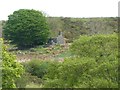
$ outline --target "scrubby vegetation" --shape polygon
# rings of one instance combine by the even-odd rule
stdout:
[[[23,71],[23,66],[19,63],[17,62],[15,56],[11,54],[8,52],[7,53],[6,47],[2,45],[2,62],[0,60],[0,63],[2,63],[2,84],[2,88],[16,88],[15,81],[15,79],[21,77],[19,76],[23,73],[24,69]],[[0,37],[0,43],[3,43],[3,41]]]
[[[70,48],[71,53],[75,54],[74,55],[70,57],[64,58],[64,61],[60,62],[52,60],[43,61],[37,60],[33,60],[28,62],[24,62],[23,64],[25,68],[26,73],[29,73],[28,78],[32,76],[34,79],[35,77],[37,78],[33,80],[32,78],[26,80],[26,87],[29,87],[29,83],[30,85],[32,84],[34,86],[32,87],[45,88],[118,88],[118,38],[117,34],[110,34],[108,35],[102,35],[84,36],[80,36],[80,38],[74,41]],[[19,83],[18,86],[20,85],[19,80],[18,83]],[[34,82],[32,83],[29,82]]]
[[[71,49],[72,53],[75,53],[76,56],[74,57],[65,59],[63,63],[58,66],[51,66],[50,70],[49,68],[49,73],[46,75],[47,79],[45,83],[45,87],[60,88],[60,87],[67,88],[107,88],[117,88],[118,86],[118,37],[116,34],[112,34],[110,35],[104,35],[86,36],[82,36],[72,44]],[[54,76],[53,74],[54,72]]]
[[[117,22],[118,24],[118,20],[117,17],[106,17],[90,18],[70,18],[64,17],[66,18],[62,17],[48,17],[47,19],[48,25],[49,23],[51,33],[51,37],[53,37],[57,35],[58,33],[58,31],[62,31],[66,39],[67,38],[69,43],[70,42],[71,42],[76,39],[79,38],[79,35],[86,35],[101,34],[109,34],[115,32],[117,32],[118,27]]]
[[[61,64],[58,66],[51,66],[49,73],[46,76],[45,86],[43,87],[60,88],[92,88],[117,88],[118,86],[118,69],[117,64],[118,66],[117,60],[112,62],[106,60],[105,62],[100,63],[96,62],[96,60],[92,58],[68,58],[70,59],[65,59],[65,61]]]
[[[4,27],[3,32],[4,33],[3,37],[5,40],[5,44],[8,48],[3,47],[2,54],[3,64],[2,62],[3,67],[2,71],[3,79],[3,83],[2,81],[3,88],[60,88],[118,88],[118,39],[117,22],[117,18],[113,17],[109,18],[78,18],[48,17],[44,17],[40,12],[32,10],[20,10],[20,12],[16,11],[10,16],[8,21],[2,21],[1,25],[5,26]],[[55,45],[45,46],[46,40],[47,42],[48,37],[56,37],[59,31],[62,31],[64,36],[67,40],[65,45]],[[11,39],[14,38],[16,43],[12,44],[8,42],[15,42]],[[20,45],[21,46],[26,48],[24,50],[20,49]],[[18,18],[16,17],[20,14],[21,17]],[[49,30],[50,28],[50,36],[48,36]],[[39,14],[42,18],[38,19]],[[45,32],[39,32],[45,30]],[[25,18],[27,20],[24,22]],[[40,26],[37,24],[42,24]],[[42,41],[42,37],[44,37],[43,39]],[[18,37],[23,36],[20,38]],[[40,27],[45,26],[46,27]]]
[[[79,36],[81,37],[77,40],[75,40],[71,46],[71,52],[75,54],[76,55],[80,56],[81,57],[86,57],[95,58],[97,60],[101,60],[108,59],[115,60],[118,56],[118,38],[117,34],[111,34],[107,35],[100,35],[86,36],[87,35],[83,36]]]

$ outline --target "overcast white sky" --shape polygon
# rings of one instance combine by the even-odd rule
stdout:
[[[8,15],[12,14],[15,11],[21,9],[33,9],[45,12],[47,15],[51,16],[55,16],[60,17],[58,16],[67,17],[114,17],[118,16],[118,1],[120,0],[1,0],[0,3],[0,20],[6,20],[8,19]]]

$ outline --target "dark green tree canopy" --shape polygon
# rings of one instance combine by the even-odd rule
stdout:
[[[4,26],[4,30],[3,33],[5,38],[12,41],[10,42],[13,43],[17,45],[19,47],[31,47],[33,46],[45,44],[48,38],[49,34],[49,30],[48,25],[46,21],[46,19],[42,12],[38,11],[31,9],[33,10],[25,9],[21,9],[17,11],[12,12],[14,13],[8,16],[9,17],[8,20]]]

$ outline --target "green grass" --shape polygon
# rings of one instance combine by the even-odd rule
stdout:
[[[73,56],[72,55],[69,50],[67,50],[63,52],[54,57],[55,60],[59,58],[65,58]]]
[[[28,83],[30,84],[26,85],[26,88],[42,88],[42,86],[38,84],[34,83]]]

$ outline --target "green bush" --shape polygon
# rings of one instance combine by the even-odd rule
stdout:
[[[20,48],[26,48],[35,46],[40,45],[42,45],[46,43],[49,35],[49,29],[47,24],[46,19],[42,12],[38,11],[31,9],[33,10],[25,9],[21,9],[17,11],[12,12],[14,13],[10,15],[9,14],[8,22],[7,20],[4,26],[3,35],[5,38],[6,39],[11,40],[11,43],[15,44]]]
[[[118,38],[117,34],[112,34],[108,35],[101,35],[85,36],[80,36],[80,38],[79,39],[74,41],[70,48],[72,53],[81,57],[88,57],[95,58],[97,60],[105,60],[103,59],[113,60],[117,58],[118,56]]]
[[[29,81],[29,74],[27,73],[23,73],[25,74],[21,75],[21,77],[16,79],[15,82],[17,88],[25,88]]]
[[[63,88],[67,88],[74,87],[74,85],[78,84],[80,78],[80,74],[81,76],[83,72],[87,70],[87,67],[94,67],[95,63],[94,65],[94,60],[90,60],[92,61],[88,63],[85,63],[89,61],[88,60],[84,61],[86,60],[80,60],[73,58],[75,59],[71,58],[71,60],[69,57],[68,59],[64,59],[66,60],[62,63],[58,65],[53,65],[50,67],[48,72],[46,76],[45,76],[47,79],[45,85],[45,87]]]
[[[46,80],[44,84],[44,87],[51,88],[117,88],[118,86],[118,64],[117,59],[110,62],[109,60],[105,60],[105,62],[103,63],[97,63],[95,59],[86,57],[82,58],[78,58],[79,57],[75,58],[68,58],[62,63],[58,65],[52,65],[49,69],[48,73],[45,76]]]
[[[39,78],[43,78],[43,77],[48,71],[48,69],[52,63],[55,63],[52,61],[48,61],[36,60],[32,60],[29,62],[23,63],[24,66],[26,71],[27,72],[31,73],[31,75],[37,76]]]
[[[6,47],[2,45],[2,88],[15,88],[16,87],[15,83],[15,79],[20,77],[22,74],[24,70],[22,65],[16,61],[16,57],[8,52],[6,49]],[[1,38],[0,40],[0,43],[3,42]]]
[[[25,72],[21,77],[21,78],[16,79],[15,82],[17,88],[24,88],[31,83],[33,83],[41,85],[43,83],[42,79],[41,79],[36,76],[34,76],[27,72]]]

